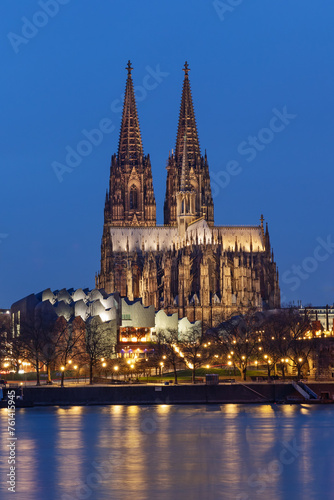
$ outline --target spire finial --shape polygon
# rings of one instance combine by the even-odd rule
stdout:
[[[131,61],[129,60],[128,59],[128,63],[126,68],[128,72],[128,75],[131,75],[131,72],[133,69],[131,65]]]
[[[183,71],[185,72],[185,75],[188,75],[188,73],[190,70],[187,60],[184,65]]]

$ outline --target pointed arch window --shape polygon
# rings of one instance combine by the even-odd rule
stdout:
[[[132,185],[130,189],[130,209],[137,209],[138,207],[138,194],[137,189],[135,185]]]

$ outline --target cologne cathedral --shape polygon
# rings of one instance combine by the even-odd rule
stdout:
[[[117,292],[131,300],[141,298],[145,306],[154,305],[156,310],[163,309],[167,314],[178,313],[180,319],[186,316],[190,322],[199,320],[213,326],[234,311],[242,312],[253,306],[259,309],[280,307],[280,296],[278,273],[271,248],[268,227],[264,230],[263,215],[258,226],[214,226],[214,206],[211,191],[207,155],[201,155],[189,78],[189,67],[185,62],[182,94],[175,149],[169,156],[167,164],[166,194],[164,204],[164,225],[156,225],[156,203],[153,186],[150,156],[144,154],[137,111],[132,76],[132,68],[129,61],[127,68],[127,78],[118,150],[111,158],[110,179],[105,201],[103,234],[101,248],[101,269],[96,278],[96,287],[105,289],[107,293]]]

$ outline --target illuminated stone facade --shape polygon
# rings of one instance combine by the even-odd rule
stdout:
[[[106,195],[101,253],[101,268],[96,280],[96,287],[105,289],[107,293],[119,292],[121,296],[132,300],[141,297],[145,306],[153,305],[156,310],[162,309],[169,314],[177,313],[179,318],[187,317],[191,322],[200,321],[210,325],[221,321],[224,315],[236,310],[241,311],[253,306],[260,308],[274,308],[280,306],[280,295],[277,270],[270,244],[268,227],[264,228],[262,215],[260,225],[238,227],[214,225],[214,212],[207,156],[201,156],[189,79],[189,69],[186,63],[175,151],[169,155],[167,166],[166,196],[164,206],[164,226],[156,226],[156,204],[153,190],[151,166],[149,156],[144,157],[131,73],[132,69],[129,62],[118,154],[111,159],[109,190]]]

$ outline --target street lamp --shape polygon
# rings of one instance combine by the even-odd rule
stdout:
[[[79,382],[78,375],[78,371],[77,373],[78,366],[76,365],[74,365],[73,368],[75,371],[77,382],[78,384]]]

